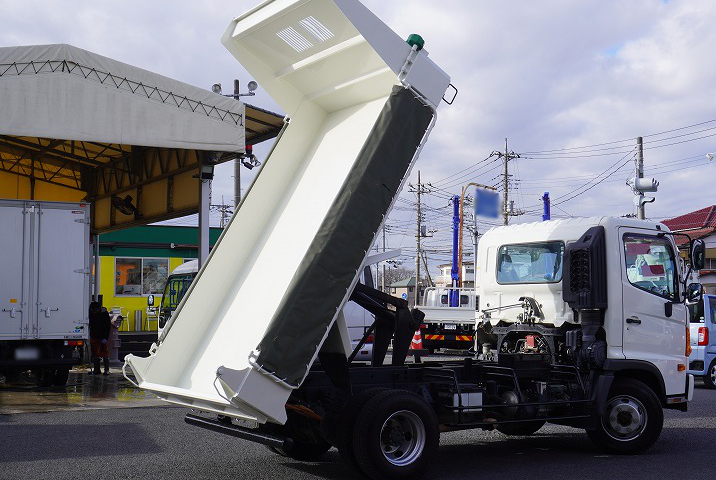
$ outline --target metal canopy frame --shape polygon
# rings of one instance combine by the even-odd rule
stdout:
[[[75,191],[78,198],[95,203],[104,199],[109,201],[112,196],[131,195],[140,210],[143,188],[161,182],[165,192],[161,196],[166,209],[162,214],[121,222],[123,214],[109,210],[110,222],[100,225],[93,221],[93,232],[98,233],[172,218],[197,212],[197,207],[185,205],[175,208],[175,195],[195,197],[195,189],[175,191],[174,180],[177,176],[196,176],[202,163],[219,164],[236,158],[236,152],[213,152],[198,150],[164,148],[84,141],[4,135],[0,135],[0,171],[19,177],[29,179],[28,199],[45,199],[37,195],[36,186],[37,181]],[[284,124],[284,116],[246,104],[245,130],[247,144],[254,145],[271,139],[277,136]]]

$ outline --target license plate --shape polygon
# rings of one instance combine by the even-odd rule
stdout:
[[[453,324],[447,324],[445,325],[444,326],[445,330],[456,330],[457,328],[457,326]]]
[[[38,360],[40,357],[40,353],[38,349],[34,348],[19,348],[15,350],[15,359],[19,361]]]

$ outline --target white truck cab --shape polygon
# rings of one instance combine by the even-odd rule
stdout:
[[[687,272],[681,271],[673,236],[665,225],[625,218],[596,217],[559,220],[494,228],[484,235],[479,245],[479,293],[482,308],[477,317],[485,330],[494,335],[495,347],[499,352],[525,351],[525,338],[536,334],[538,344],[534,348],[557,358],[561,352],[580,348],[569,341],[577,334],[568,335],[583,325],[587,313],[597,313],[597,337],[590,350],[591,359],[603,368],[636,369],[652,382],[664,404],[674,405],[685,402],[692,396],[693,380],[686,372],[688,328],[684,281]],[[589,248],[597,254],[599,265],[590,265],[588,259],[574,257],[566,268],[564,254],[580,242],[594,242],[587,232],[600,232],[601,239]],[[583,309],[573,307],[580,300],[564,291],[568,281],[583,291],[578,295],[599,297],[599,305],[588,305]]]

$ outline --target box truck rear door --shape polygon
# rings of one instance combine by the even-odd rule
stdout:
[[[86,210],[75,205],[42,205],[40,209],[36,231],[36,241],[38,245],[37,278],[37,336],[41,338],[82,338],[85,329],[84,320],[87,314],[86,295],[88,289],[87,282],[88,275],[87,266],[88,237],[86,231]]]
[[[26,206],[23,202],[0,202],[0,224],[3,228],[0,232],[0,305],[0,339],[17,339],[24,338],[30,329],[27,320],[27,297],[29,277],[28,263],[29,241],[29,221]]]

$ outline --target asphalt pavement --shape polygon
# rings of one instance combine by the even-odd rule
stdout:
[[[38,406],[35,410],[50,409],[43,413],[22,413],[0,414],[0,479],[75,478],[110,479],[157,478],[174,479],[357,479],[364,478],[341,462],[337,450],[331,449],[320,462],[301,462],[279,456],[262,446],[187,425],[183,419],[188,410],[161,403],[141,404],[149,400],[140,396],[132,399],[130,391],[124,391],[125,399],[116,403],[97,405],[91,396],[80,402],[59,409],[51,406]],[[442,434],[438,455],[423,477],[436,479],[499,478],[626,478],[630,479],[653,478],[714,478],[712,446],[716,437],[716,391],[704,389],[699,382],[688,413],[667,411],[664,431],[655,446],[641,456],[622,456],[606,455],[596,449],[581,430],[547,425],[531,437],[507,437],[497,432],[469,431]],[[108,377],[88,379],[84,377],[74,379],[78,384],[100,384],[104,381],[122,390],[129,387],[114,373]],[[101,401],[108,402],[112,387],[99,388]],[[7,397],[8,390],[0,389],[0,411],[3,401],[10,397],[20,401],[18,395]],[[28,389],[26,399],[38,397],[38,393]]]

